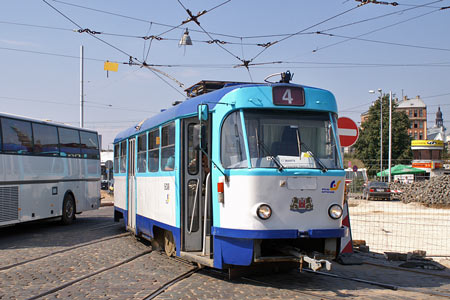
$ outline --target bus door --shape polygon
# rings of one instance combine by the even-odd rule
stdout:
[[[136,186],[135,173],[135,138],[133,138],[128,141],[128,171],[127,175],[128,185],[128,202],[127,200],[128,205],[127,210],[128,208],[128,222],[127,227],[131,229],[135,229],[136,216],[135,209],[136,211],[135,202],[135,190]]]
[[[194,125],[199,123],[198,118],[190,118],[183,121],[183,158],[182,162],[183,166],[182,170],[183,174],[183,187],[181,211],[181,219],[183,223],[182,237],[183,251],[201,251],[203,238],[205,194],[205,169],[202,165],[202,151],[193,149],[193,143]],[[208,205],[208,210],[210,210],[210,205]]]

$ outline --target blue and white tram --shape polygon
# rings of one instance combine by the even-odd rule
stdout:
[[[127,229],[162,246],[168,255],[177,255],[205,265],[221,269],[255,264],[268,261],[281,261],[314,253],[337,255],[340,239],[348,233],[342,225],[342,209],[344,197],[345,176],[337,134],[337,106],[334,96],[326,90],[287,83],[270,84],[234,84],[187,100],[118,134],[114,142],[115,220],[124,219]],[[308,262],[318,263],[306,255]]]

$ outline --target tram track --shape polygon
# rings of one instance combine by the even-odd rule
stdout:
[[[71,286],[79,282],[87,279],[94,276],[105,272],[130,262],[136,259],[152,252],[152,250],[151,249],[140,252],[139,254],[138,254],[114,264],[108,267],[101,268],[93,272],[70,281],[66,283],[40,293],[40,294],[27,298],[27,300],[31,300],[38,299],[42,297],[46,296],[59,291],[63,289]]]
[[[26,264],[44,259],[56,255],[74,250],[80,248],[88,246],[106,241],[123,237],[130,236],[130,235],[129,231],[125,233],[120,234],[113,236],[104,238],[88,242],[76,245],[76,246],[66,248],[56,251],[37,257],[26,260],[12,264],[1,267],[0,268],[0,272],[9,270],[10,269]]]

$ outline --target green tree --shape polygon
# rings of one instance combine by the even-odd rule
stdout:
[[[356,155],[365,165],[368,170],[368,175],[373,176],[380,170],[380,97],[369,109],[367,120],[361,124],[359,139],[355,145]],[[392,164],[409,164],[412,158],[411,145],[411,139],[407,131],[410,126],[410,122],[408,117],[404,112],[395,111],[398,104],[393,101],[392,106]],[[383,169],[386,169],[388,165],[389,135],[389,95],[383,95]]]

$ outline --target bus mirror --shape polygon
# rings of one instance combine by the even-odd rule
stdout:
[[[205,126],[200,124],[196,124],[193,128],[193,147],[195,150],[199,150],[201,149],[205,150],[206,148],[206,140],[207,138],[205,134]]]
[[[206,121],[208,119],[209,109],[208,105],[206,104],[199,104],[198,107],[198,117],[199,121]]]

